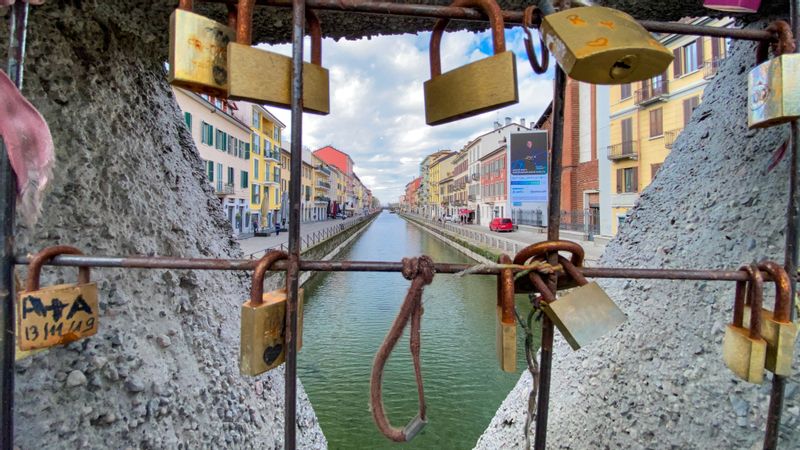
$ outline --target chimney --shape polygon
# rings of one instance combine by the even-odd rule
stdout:
[[[511,124],[511,117],[505,117],[505,125],[507,126]]]
[[[526,122],[525,118],[521,118],[520,121],[521,126],[524,128],[526,127]]]
[[[501,128],[501,123],[497,121],[495,121],[494,124],[494,129],[496,130],[500,128]]]

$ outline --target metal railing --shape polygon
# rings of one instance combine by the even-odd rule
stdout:
[[[317,165],[315,168],[315,170],[317,170],[326,174],[326,175],[330,175],[331,173],[331,172],[330,168],[321,165]]]
[[[638,159],[639,141],[635,140],[636,141],[625,141],[615,145],[608,146],[608,160],[629,159]]]
[[[525,225],[537,227],[544,227],[543,215],[543,211],[539,210],[532,210],[512,209],[511,216],[513,223],[519,225]]]
[[[402,213],[408,216],[413,220],[423,222],[427,226],[451,232],[466,240],[468,242],[479,247],[485,247],[515,254],[528,245],[524,243],[503,237],[498,234],[489,233],[488,228],[478,227],[472,225],[469,227],[464,227],[450,223],[444,223],[436,219],[431,219],[418,214],[406,213]]]
[[[331,186],[330,183],[324,181],[318,180],[317,183],[317,187],[328,189],[330,189]]]
[[[682,132],[683,128],[679,128],[677,129],[671,130],[664,132],[665,138],[665,144],[664,144],[666,149],[672,149],[674,142],[678,135]]]
[[[664,80],[657,83],[647,84],[642,88],[635,91],[635,105],[644,105],[659,101],[665,100],[668,93],[668,81]]]
[[[235,188],[233,184],[225,184],[220,188],[219,186],[215,187],[215,191],[216,195],[220,196],[229,195],[233,195],[235,192]]]
[[[721,64],[727,57],[720,57],[714,59],[706,60],[704,64],[704,71],[703,75],[704,79],[710,79],[714,77],[718,71]]]
[[[600,231],[599,216],[599,209],[588,208],[583,210],[569,211],[561,210],[560,228],[566,230],[581,232],[588,236],[590,241],[594,235],[598,235]]]
[[[324,196],[315,196],[314,199],[315,201],[320,202],[327,202],[331,200],[328,197]]]

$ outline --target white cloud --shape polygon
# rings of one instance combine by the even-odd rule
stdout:
[[[552,97],[552,71],[545,76],[535,76],[527,62],[520,28],[506,31],[507,47],[516,54],[520,103],[502,109],[448,124],[432,127],[426,125],[424,119],[423,83],[430,78],[428,47],[431,34],[384,36],[356,41],[323,39],[323,65],[330,71],[331,114],[327,116],[303,115],[303,145],[314,149],[327,145],[333,145],[350,154],[357,166],[356,170],[363,182],[384,202],[397,200],[407,182],[417,176],[419,162],[428,154],[440,149],[459,150],[471,139],[490,130],[494,121],[502,121],[506,117],[536,121]],[[484,57],[484,52],[491,52],[491,38],[489,32],[475,33],[461,31],[446,33],[442,41],[442,70],[447,71]],[[288,126],[291,122],[289,111],[270,107],[270,111]],[[291,53],[291,45],[266,46],[261,47],[286,55]],[[307,59],[310,51],[307,38],[304,51]],[[284,136],[291,136],[288,128]]]

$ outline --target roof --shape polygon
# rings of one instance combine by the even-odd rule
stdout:
[[[249,126],[234,116],[220,109],[215,105],[198,94],[176,86],[172,86],[173,89],[180,92],[209,110],[211,113],[215,114],[241,129],[250,135],[251,131]]]
[[[506,150],[506,145],[501,145],[501,146],[494,150],[493,150],[482,157],[478,160],[482,161],[486,160],[498,155],[499,154]]]
[[[541,129],[545,121],[549,118],[552,113],[553,102],[551,101],[545,110],[537,121],[533,126],[533,129]]]

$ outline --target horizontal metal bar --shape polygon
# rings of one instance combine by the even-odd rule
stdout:
[[[456,20],[487,22],[487,18],[479,9],[471,8],[431,5],[398,3],[382,1],[360,0],[306,0],[307,8],[319,10],[361,13],[366,14],[407,16],[429,18],[444,18]],[[757,41],[770,41],[778,39],[775,35],[767,31],[762,30],[740,29],[702,26],[673,22],[643,21],[638,22],[645,28],[652,32],[702,36],[727,37],[734,39]],[[501,12],[506,24],[522,25],[523,11],[511,11],[505,10]],[[274,7],[289,8],[293,5],[290,0],[256,0],[257,5]],[[210,3],[225,3],[227,0],[203,0]]]
[[[259,260],[239,259],[188,258],[135,256],[125,257],[73,255],[61,255],[44,265],[107,268],[218,270],[236,270],[249,271],[254,269]],[[744,272],[735,270],[646,269],[626,268],[579,267],[584,276],[591,278],[661,279],[670,280],[742,281],[747,281],[747,276]],[[370,261],[330,261],[300,260],[300,269],[304,271],[333,272],[401,272],[403,267],[402,262]],[[469,274],[482,275],[497,275],[499,269],[486,266],[473,269],[474,265],[449,263],[435,263],[436,273],[453,274],[470,269]],[[271,267],[272,271],[286,271],[287,261],[278,261]],[[19,265],[26,265],[31,261],[31,256],[16,256],[15,263]],[[771,280],[770,275],[763,271],[764,280]]]

